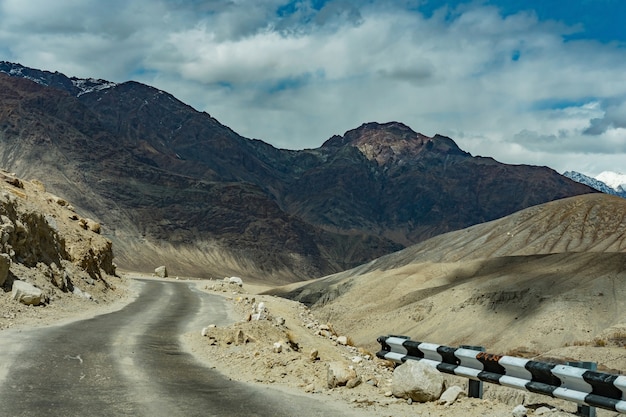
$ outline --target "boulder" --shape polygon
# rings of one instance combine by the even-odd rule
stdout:
[[[93,298],[93,297],[90,293],[83,291],[79,288],[77,287],[73,287],[73,289],[72,293],[77,296],[90,300],[94,299]]]
[[[395,369],[393,373],[392,384],[392,392],[393,396],[419,402],[435,401],[439,399],[444,389],[444,378],[435,368],[421,361],[409,360]]]
[[[460,387],[455,385],[445,390],[445,391],[441,396],[438,401],[438,403],[443,405],[448,406],[452,404],[461,396],[465,395],[464,390]]]
[[[239,277],[233,276],[228,279],[228,283],[237,285],[240,287],[242,287],[243,286],[243,282],[241,278]]]
[[[340,361],[335,361],[327,363],[327,384],[328,388],[334,388],[338,386],[344,386],[351,380],[357,378],[356,371],[348,364],[344,362]]]
[[[167,266],[160,266],[156,268],[154,272],[157,277],[163,278],[168,277],[168,273],[166,267]]]
[[[46,298],[42,291],[38,288],[30,284],[23,281],[15,280],[12,287],[12,298],[15,300],[27,305],[38,305],[46,303]]]
[[[512,413],[513,417],[526,417],[528,412],[528,409],[522,405],[520,404],[521,405],[517,405],[512,411]]]

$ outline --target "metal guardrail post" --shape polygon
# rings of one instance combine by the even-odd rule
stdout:
[[[597,363],[593,362],[577,361],[568,361],[565,365],[586,369],[593,371],[597,371]],[[577,404],[577,414],[586,417],[596,417],[596,408],[588,405]]]
[[[483,395],[483,381],[470,379],[468,382],[468,397],[473,398],[477,398],[482,399]],[[460,348],[478,351],[481,352],[486,352],[485,347],[481,346],[461,345]]]

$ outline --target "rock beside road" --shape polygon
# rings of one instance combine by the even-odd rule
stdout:
[[[445,384],[443,375],[431,366],[423,362],[419,361],[410,360],[396,367],[393,373],[392,393],[395,397],[409,399],[413,401],[422,402],[437,401],[440,397],[444,390]]]
[[[17,301],[23,304],[28,305],[32,305],[36,306],[47,302],[47,299],[42,291],[34,286],[26,282],[17,280],[13,282],[12,289],[12,298]]]

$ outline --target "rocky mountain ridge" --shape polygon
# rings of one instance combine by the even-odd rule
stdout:
[[[439,136],[429,138],[398,122],[366,124],[328,140],[320,148],[295,151],[277,149],[261,141],[244,138],[209,115],[197,111],[163,91],[133,81],[117,84],[99,80],[81,80],[4,62],[0,64],[0,164],[26,178],[44,178],[50,190],[69,199],[103,225],[103,233],[115,243],[116,262],[125,269],[150,270],[157,264],[167,263],[171,273],[201,277],[232,275],[285,282],[320,276],[350,268],[441,233],[492,220],[533,205],[595,190],[565,178],[547,167],[504,165],[490,158],[474,157],[458,148],[452,139]]]

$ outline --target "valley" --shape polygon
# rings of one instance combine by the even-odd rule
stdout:
[[[95,345],[111,344],[113,351],[97,353],[119,359],[119,349],[133,349],[123,340],[151,336],[148,321],[177,315],[166,307],[176,305],[186,319],[169,323],[181,331],[167,334],[172,356],[190,355],[203,366],[242,383],[304,395],[307,402],[332,401],[343,415],[499,416],[509,414],[516,404],[552,407],[551,416],[571,415],[572,404],[489,387],[484,401],[464,397],[448,408],[437,403],[411,404],[388,395],[393,368],[375,357],[378,336],[393,334],[447,346],[482,345],[490,352],[548,361],[595,361],[603,372],[626,373],[626,199],[604,193],[543,167],[505,164],[461,150],[451,138],[439,135],[428,137],[399,122],[367,123],[329,139],[319,148],[298,151],[279,149],[259,140],[244,138],[206,113],[197,111],[164,92],[136,82],[118,84],[99,80],[82,80],[2,62],[0,69],[0,202],[2,206],[0,277],[0,350],[15,357],[31,342],[20,339],[22,331],[37,341],[37,333],[62,332],[46,350],[62,349],[63,329],[82,329],[91,318],[98,322],[150,299],[140,287],[162,294],[159,313],[136,313],[143,331],[111,341],[94,334]],[[332,362],[354,363],[360,379],[353,388],[327,386],[327,370]],[[198,298],[219,306],[220,319],[190,310],[173,294],[184,289],[189,305]],[[29,284],[38,295],[36,301],[16,295],[16,282]],[[0,379],[16,375],[12,364],[0,365]],[[157,266],[166,265],[170,276],[157,280],[152,273]],[[224,285],[224,277],[241,276],[243,287]],[[251,320],[261,302],[267,308],[265,320]],[[145,387],[156,402],[163,387]],[[134,411],[141,392],[127,402]],[[35,347],[29,357],[40,356]]]

